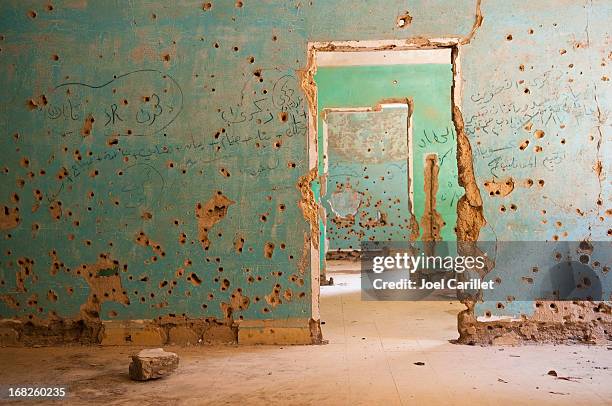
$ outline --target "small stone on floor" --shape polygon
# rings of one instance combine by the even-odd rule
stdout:
[[[173,372],[178,368],[179,358],[177,354],[165,351],[161,348],[157,348],[155,349],[147,349],[141,350],[138,354],[132,355],[132,360],[129,366],[129,375],[132,380],[143,381],[160,378]]]

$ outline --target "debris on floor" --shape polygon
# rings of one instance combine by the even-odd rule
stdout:
[[[132,360],[129,366],[129,375],[132,380],[143,381],[160,378],[173,372],[178,368],[179,358],[176,353],[168,352],[159,347],[154,349],[145,349],[132,356]]]

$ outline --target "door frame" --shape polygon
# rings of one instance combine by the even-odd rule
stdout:
[[[453,72],[451,90],[451,105],[459,107],[461,103],[462,95],[460,52],[463,39],[459,37],[437,38],[426,38],[421,37],[412,39],[344,41],[309,42],[307,50],[307,68],[300,75],[300,83],[308,103],[308,130],[307,134],[308,150],[308,172],[318,171],[319,163],[318,154],[319,150],[318,139],[318,111],[317,86],[314,77],[317,70],[317,57],[327,52],[343,52],[348,53],[381,52],[391,53],[408,51],[450,49],[451,64]],[[318,209],[317,226],[311,224],[311,231],[319,233],[318,237],[311,236],[310,241],[311,306],[311,318],[316,321],[320,321],[320,288],[321,282],[320,249],[325,242],[321,239],[318,222],[322,220],[322,210]],[[409,114],[410,121],[413,114]],[[317,172],[317,177],[322,176]]]

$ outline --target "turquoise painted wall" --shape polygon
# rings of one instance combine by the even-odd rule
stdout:
[[[329,250],[346,249],[360,249],[360,241],[403,241],[409,239],[410,218],[408,184],[408,128],[409,112],[408,105],[404,103],[403,107],[386,106],[377,111],[343,111],[325,110],[325,137],[327,144],[326,156],[328,167],[326,179],[328,191],[322,198],[322,204],[326,211],[327,226],[325,230]]]
[[[232,318],[256,319],[310,317],[311,303],[309,261],[302,248],[310,230],[297,204],[301,197],[295,183],[307,172],[306,99],[298,84],[299,73],[305,66],[308,41],[467,37],[474,23],[475,1],[355,1],[252,1],[214,0],[209,9],[200,1],[118,1],[56,0],[51,7],[37,1],[6,0],[0,3],[0,238],[0,316],[47,319],[53,312],[63,317],[79,317],[83,305],[91,318],[139,319],[171,314],[224,319],[232,307]],[[511,194],[500,198],[483,193],[487,225],[480,239],[516,240],[579,239],[609,240],[610,96],[609,1],[546,0],[537,2],[483,1],[484,22],[461,52],[461,107],[474,153],[474,165],[479,188],[493,177],[513,176],[517,185]],[[498,309],[491,303],[494,312],[531,315],[533,301]],[[406,29],[397,28],[394,22],[407,8],[414,19]],[[530,269],[529,261],[521,258],[513,269]],[[85,305],[98,293],[99,308]],[[500,213],[501,204],[518,208]],[[535,129],[544,131],[544,138],[535,138]],[[527,138],[531,143],[527,149],[518,149]],[[199,232],[206,227],[208,244]]]

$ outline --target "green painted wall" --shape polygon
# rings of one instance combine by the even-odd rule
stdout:
[[[395,98],[411,98],[415,104],[412,118],[413,132],[413,170],[414,212],[419,223],[423,215],[425,199],[423,170],[425,166],[424,159],[428,153],[438,154],[440,168],[436,207],[447,224],[441,230],[442,240],[455,240],[456,204],[463,191],[457,184],[456,138],[452,121],[450,100],[452,80],[452,68],[450,64],[423,64],[413,65],[319,67],[315,76],[318,89],[319,129],[323,126],[322,110],[328,108],[375,107],[381,100]],[[403,208],[405,214],[397,218],[393,226],[369,228],[355,227],[356,231],[364,233],[366,241],[370,237],[385,240],[389,237],[399,240],[409,236],[411,231],[406,225],[408,203],[405,196],[407,167],[396,162],[390,162],[386,168],[380,168],[367,179],[359,175],[350,176],[352,182],[359,183],[361,190],[369,189],[374,203],[379,199],[400,199],[399,203],[393,204],[392,211]],[[335,164],[330,154],[328,184],[328,193],[335,189],[335,178],[344,174],[358,174],[363,172],[363,165],[346,163]],[[327,227],[333,237],[330,241],[330,248],[359,248],[359,239],[354,235],[350,235],[348,240],[341,239],[342,243],[335,237],[344,235],[343,231],[335,226],[328,207]],[[387,172],[391,172],[392,188],[379,179]],[[322,174],[324,169],[322,163],[319,169]],[[319,151],[321,164],[323,151]]]

